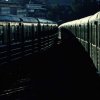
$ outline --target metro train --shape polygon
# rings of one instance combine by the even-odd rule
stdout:
[[[59,26],[59,35],[61,38],[61,29],[64,28],[72,32],[79,41],[84,47],[85,49],[89,54],[93,61],[95,65],[98,70],[99,73],[100,71],[100,11],[96,13],[96,14],[88,16],[87,17],[75,20],[64,23]]]
[[[12,15],[0,15],[0,65],[2,65],[6,64],[10,62],[12,62],[25,57],[29,55],[30,55],[42,52],[52,47],[56,40],[58,36],[58,24],[55,22],[49,20],[37,18],[27,17],[20,17]]]

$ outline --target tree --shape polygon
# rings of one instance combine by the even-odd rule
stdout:
[[[72,7],[71,9],[70,5],[65,6],[61,5],[57,5],[53,7],[51,6],[47,8],[48,10],[48,19],[50,19],[56,21],[61,24],[61,23],[71,20],[73,16],[71,16],[72,11]]]
[[[79,18],[88,16],[93,14],[97,12],[98,10],[98,5],[97,0],[73,0],[72,3],[71,7],[72,6],[73,13],[75,17],[75,18]]]

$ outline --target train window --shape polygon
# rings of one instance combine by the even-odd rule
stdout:
[[[0,44],[3,44],[3,37],[4,33],[3,30],[3,26],[0,25]]]
[[[43,27],[41,24],[41,32]]]
[[[77,36],[79,39],[79,29],[77,25]]]
[[[81,25],[79,25],[79,29],[80,39],[82,38],[81,27]]]
[[[21,41],[21,33],[20,35],[21,28],[22,27],[18,26],[17,25],[16,30],[17,37],[16,37],[18,42]]]
[[[95,37],[96,39],[95,34],[95,26],[93,24],[92,29],[93,29],[92,32],[92,43],[95,44]]]
[[[48,31],[49,27],[50,26],[46,25],[45,30]]]
[[[40,33],[42,29],[41,26],[41,25],[38,25],[38,29]]]
[[[83,33],[84,35],[83,40],[85,40],[85,26],[84,24]]]
[[[28,27],[26,25],[24,28],[24,39],[27,40],[28,40]]]
[[[46,25],[43,26],[44,31],[46,31]]]
[[[11,42],[17,42],[18,41],[17,38],[17,27],[14,25],[12,25],[11,28]]]
[[[42,31],[45,31],[45,25],[42,26]]]
[[[34,34],[36,31],[36,26],[34,26]]]
[[[76,27],[76,37],[78,37],[78,33],[77,24]]]
[[[82,26],[81,29],[81,39],[84,39],[84,26]]]
[[[92,42],[92,23],[91,26],[91,34],[90,32],[91,36],[91,44]]]
[[[42,29],[43,32],[45,30],[45,26],[43,24]]]
[[[14,41],[14,26],[11,26],[11,41]]]
[[[96,25],[99,23],[96,21],[93,23]]]
[[[100,23],[98,26],[98,33],[100,34]],[[100,35],[99,36],[99,48],[100,46]]]
[[[97,25],[94,25],[94,29],[95,39],[95,45],[97,45],[97,35],[99,34],[96,33]]]
[[[98,22],[96,22],[95,25],[95,29],[96,41],[96,46],[100,45],[98,43],[99,38],[98,40],[99,33],[98,35]]]
[[[85,24],[84,27],[84,41],[86,41],[86,35]]]
[[[93,34],[92,23],[90,25],[90,40],[91,44],[93,44],[92,40],[93,41],[92,37],[93,39],[92,34]]]
[[[37,37],[38,33],[38,31],[36,30],[38,30],[37,26],[34,26],[34,37]]]
[[[19,31],[20,31],[18,26],[14,26],[14,31],[13,36],[14,38],[14,42],[19,42],[21,39],[21,35]]]
[[[91,35],[92,29],[90,28],[92,28],[90,23],[89,25],[89,42],[91,43],[92,38]]]
[[[75,36],[75,26],[73,26],[73,31]]]
[[[30,25],[28,28],[28,32],[29,40],[33,39],[32,38],[32,27]]]
[[[85,25],[84,30],[85,36],[84,40],[87,41],[87,25]]]
[[[31,33],[33,39],[34,36],[34,23],[31,27],[32,32]]]
[[[26,36],[27,40],[29,40],[30,34],[30,26],[27,26],[27,38]]]
[[[85,34],[84,29],[85,31],[85,26],[83,26],[83,41],[85,38]]]
[[[24,33],[24,38],[26,41],[31,39],[32,37],[32,27],[30,26],[25,26]]]
[[[78,25],[78,37],[80,40],[80,27]]]
[[[75,24],[75,34],[77,38],[77,29]]]

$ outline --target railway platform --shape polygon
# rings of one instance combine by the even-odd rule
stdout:
[[[0,100],[46,100],[56,100],[60,99],[61,100],[75,98],[87,98],[87,97],[91,98],[95,98],[99,97],[100,91],[100,78],[94,65],[88,54],[74,36],[72,34],[67,37],[64,35],[60,44],[55,44],[53,47],[46,51],[40,54],[33,56],[27,58],[20,62],[13,65],[14,66],[8,66],[12,68],[6,68],[9,72],[10,73],[6,74],[7,72],[5,71],[2,72],[3,78],[0,87],[1,87],[6,90],[2,92],[1,93],[0,97],[1,99]],[[4,88],[2,87],[5,86]]]

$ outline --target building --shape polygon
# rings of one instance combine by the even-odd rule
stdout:
[[[0,14],[10,14],[17,15],[17,9],[22,8],[20,7],[22,6],[17,3],[10,1],[12,0],[7,1],[9,0],[1,0],[0,3]]]
[[[31,17],[32,16],[33,17],[46,18],[47,12],[46,5],[42,4],[35,4],[31,2],[32,3],[26,4],[27,14],[27,16]]]
[[[17,16],[23,17],[27,16],[27,10],[23,8],[19,8],[18,10],[17,8]]]
[[[19,0],[15,2],[15,0],[8,0],[10,1],[6,0],[1,0],[0,3],[0,14],[4,14],[8,15],[9,14],[21,16],[37,17],[42,18],[46,18],[47,12],[46,6],[47,5],[43,4],[38,3],[38,4],[34,2],[35,3],[31,2],[31,0],[30,1],[29,3],[25,5],[20,5],[22,4],[18,3]]]

